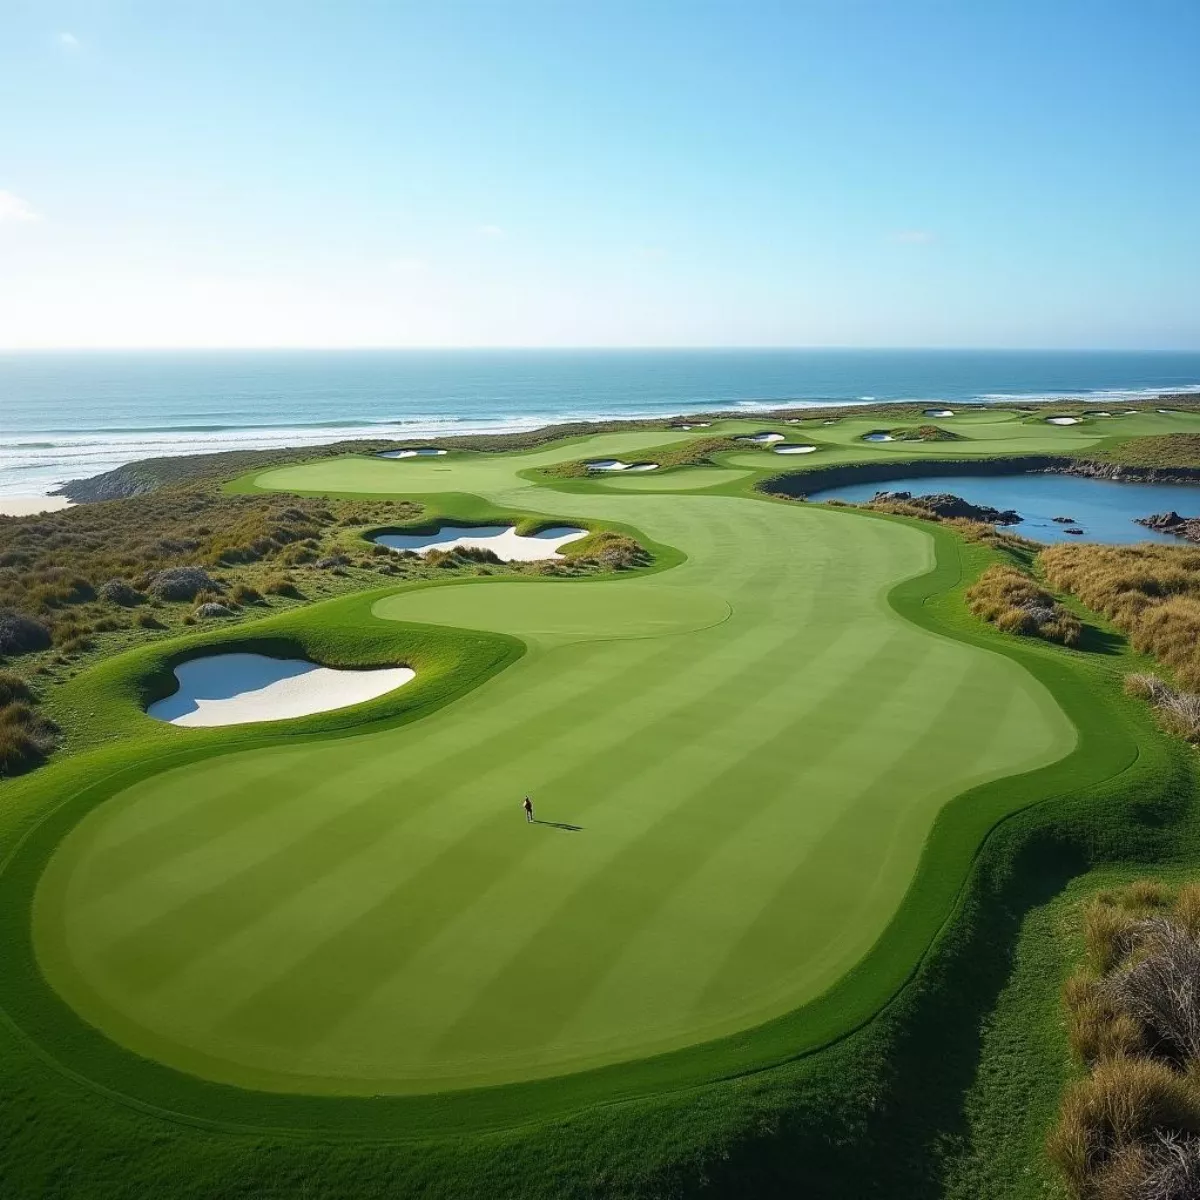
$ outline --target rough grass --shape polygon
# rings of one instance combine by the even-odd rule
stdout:
[[[1005,632],[1039,638],[1069,646],[1076,646],[1081,639],[1083,627],[1080,620],[1026,574],[1015,567],[1004,564],[995,564],[987,569],[966,595],[971,612]]]
[[[1087,963],[1068,979],[1063,992],[1070,1046],[1089,1073],[1069,1086],[1047,1143],[1047,1154],[1060,1172],[1069,1194],[1077,1200],[1158,1197],[1181,1200],[1196,1193],[1186,1189],[1196,1177],[1200,1142],[1200,944],[1196,933],[1200,891],[1194,883],[1173,890],[1157,879],[1139,879],[1119,891],[1099,893],[1082,907]]]
[[[1100,448],[1089,453],[1088,457],[1099,460],[1133,466],[1161,468],[1167,470],[1173,467],[1200,467],[1200,433],[1172,433],[1161,435],[1150,435],[1126,440],[1115,446]]]
[[[713,456],[720,453],[747,448],[747,444],[732,437],[714,437],[701,438],[640,452],[635,461],[656,463],[660,471],[672,468],[686,466],[715,465]],[[543,468],[542,473],[546,478],[587,478],[593,474],[587,464],[587,460],[573,460]]]
[[[1083,543],[1052,546],[1041,552],[1040,563],[1048,581],[1056,588],[1074,593],[1087,606],[1106,615],[1116,627],[1128,634],[1135,650],[1152,656],[1169,668],[1180,685],[1187,690],[1200,690],[1200,549],[1152,543],[1118,546]]]

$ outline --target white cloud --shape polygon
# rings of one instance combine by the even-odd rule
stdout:
[[[904,230],[894,234],[894,240],[903,244],[928,244],[936,241],[936,234],[926,230]]]
[[[0,223],[7,222],[34,222],[42,219],[40,214],[34,210],[28,202],[11,192],[0,190]]]
[[[66,31],[58,33],[56,40],[58,44],[67,51],[76,51],[80,49],[82,44],[78,38],[73,34]]]
[[[502,227],[495,224],[482,224],[477,227],[476,232],[482,236],[492,238],[504,237],[505,231]]]

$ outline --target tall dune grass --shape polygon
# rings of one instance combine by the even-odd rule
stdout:
[[[1200,690],[1200,548],[1150,543],[1122,546],[1083,543],[1053,546],[1041,552],[1040,561],[1049,582],[1058,589],[1072,592],[1091,608],[1104,614],[1127,635],[1136,650],[1151,655],[1170,668],[1181,687],[1190,691]]]
[[[1064,986],[1068,1038],[1075,1055],[1089,1070],[1067,1090],[1046,1149],[1074,1200],[1180,1200],[1200,1194],[1200,886],[1192,884],[1173,892],[1156,880],[1142,880],[1117,893],[1101,893],[1083,907],[1082,920],[1087,959]]]
[[[1082,635],[1082,623],[1029,576],[1014,566],[995,564],[987,569],[966,594],[968,605],[974,614],[1005,632],[1041,638],[1069,646],[1077,645]]]

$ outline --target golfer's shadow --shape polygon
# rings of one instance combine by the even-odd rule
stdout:
[[[569,831],[583,831],[583,826],[566,823],[539,819],[535,819],[534,823],[539,824],[553,828]]]

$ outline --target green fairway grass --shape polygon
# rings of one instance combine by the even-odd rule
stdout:
[[[1197,428],[1196,414],[1154,414],[1056,428],[1027,413],[961,413],[955,443],[862,443],[862,433],[903,423],[874,413],[805,423],[719,422],[701,432],[643,429],[562,440],[517,453],[452,452],[439,460],[322,459],[241,478],[230,489],[420,498],[423,522],[578,524],[633,533],[655,556],[650,568],[614,576],[407,582],[148,645],[102,662],[60,689],[78,739],[49,765],[5,786],[0,815],[0,1115],[10,1139],[0,1161],[4,1194],[114,1197],[246,1195],[520,1197],[774,1194],[1029,1197],[1046,1194],[1039,1139],[1065,1073],[1055,959],[1017,967],[1021,1004],[998,1004],[1022,917],[1096,864],[1195,863],[1191,761],[1119,687],[1123,671],[1147,669],[1109,629],[1076,652],[999,633],[968,614],[961,591],[998,553],[928,523],[777,499],[755,490],[770,475],[852,463],[1121,450],[1121,437]],[[186,731],[145,717],[143,705],[170,689],[171,665],[194,653],[233,649],[310,657],[339,667],[410,663],[415,681],[369,704],[283,723]],[[601,457],[686,459],[686,438],[735,437],[769,428],[823,448],[799,462],[756,448],[709,450],[704,461],[638,476],[584,476],[570,464]],[[546,825],[525,826],[518,803],[529,790]]]
[[[373,604],[376,619],[506,633],[526,643],[524,658],[467,696],[417,723],[326,743],[274,746],[219,756],[148,777],[94,810],[66,838],[40,883],[34,917],[38,958],[52,983],[84,1017],[136,1052],[213,1080],[262,1088],[329,1093],[421,1092],[554,1075],[675,1049],[754,1026],[819,996],[866,954],[898,909],[937,813],[954,797],[988,780],[1032,770],[1069,754],[1077,733],[1041,683],[1006,657],[931,634],[905,620],[886,602],[893,585],[933,567],[932,536],[916,527],[735,496],[545,491],[517,474],[568,456],[626,453],[663,434],[618,434],[510,458],[460,454],[434,464],[337,459],[266,473],[257,485],[309,491],[445,491],[566,518],[619,521],[685,553],[684,564],[649,576],[603,581],[489,581],[398,592]],[[529,792],[545,824],[526,826],[518,805]]]

